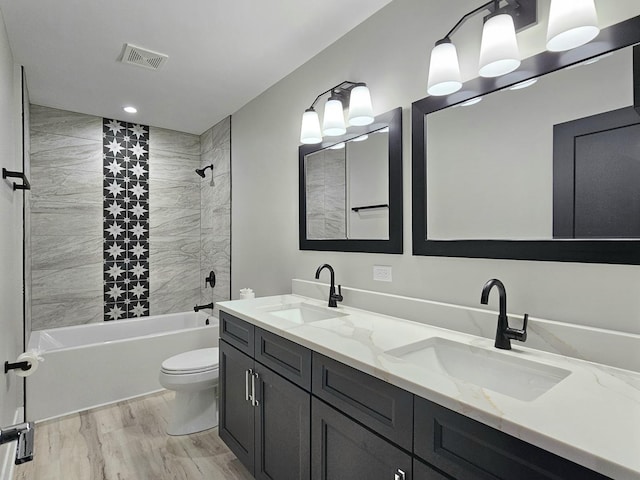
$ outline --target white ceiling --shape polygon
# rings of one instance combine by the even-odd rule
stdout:
[[[15,62],[24,65],[32,103],[101,116],[118,118],[198,134],[234,112],[321,51],[392,0],[109,0],[0,0],[0,10],[3,14]],[[117,62],[126,43],[166,54],[170,57],[161,69],[154,71]],[[140,113],[134,115],[126,114],[121,108],[128,104],[135,105]]]

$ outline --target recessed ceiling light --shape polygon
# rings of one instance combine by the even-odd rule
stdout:
[[[123,107],[123,110],[128,113],[137,113],[137,109],[135,107],[131,106],[127,106]]]

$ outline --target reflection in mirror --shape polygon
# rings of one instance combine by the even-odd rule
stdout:
[[[497,79],[476,78],[465,83],[462,90],[446,97],[426,97],[412,104],[412,158],[413,252],[419,255],[603,263],[640,264],[640,195],[637,188],[640,178],[638,132],[640,119],[640,18],[636,16],[602,30],[597,41],[564,54],[545,52],[523,60],[521,70]],[[513,90],[518,83],[536,78],[536,82],[526,88]],[[461,105],[480,96],[483,101],[466,107]]]
[[[307,225],[307,238],[315,240],[338,239],[376,239],[385,240],[389,239],[388,178],[388,129],[384,127],[367,134],[361,135],[346,142],[340,142],[333,146],[305,156]]]
[[[401,107],[376,117],[374,124],[363,127],[351,127],[346,135],[315,145],[304,145],[299,148],[300,227],[300,248],[304,250],[325,250],[382,253],[402,253],[402,174]]]
[[[554,157],[554,140],[558,138],[557,125],[632,106],[633,97],[632,46],[589,62],[569,67],[543,76],[534,84],[526,88],[501,90],[482,97],[482,102],[466,107],[458,106],[441,110],[427,116],[427,229],[430,240],[477,239],[546,240],[554,238],[554,163],[562,160]],[[578,211],[578,215],[593,219],[604,214],[603,223],[617,214],[613,211],[607,212],[606,204],[623,192],[609,181],[609,191],[594,188],[590,181],[597,174],[596,180],[603,181],[602,172],[597,173],[597,164],[589,165],[588,157],[595,147],[592,137],[591,148],[582,148],[584,154],[573,159],[578,179],[584,177],[584,181],[575,185],[578,205],[599,207],[588,212]],[[600,155],[598,160],[618,169],[616,175],[621,182],[633,175],[636,182],[640,182],[635,162],[623,160],[632,156],[632,147],[639,148],[637,138],[626,134],[628,148],[623,148],[623,138],[616,138],[617,144],[610,146],[611,158]],[[630,196],[615,203],[620,207],[637,209],[628,216],[640,216],[638,190],[626,191]],[[595,195],[599,196],[597,201],[587,202],[580,200]],[[610,230],[609,237],[619,237],[615,230]],[[461,134],[465,141],[458,141]]]

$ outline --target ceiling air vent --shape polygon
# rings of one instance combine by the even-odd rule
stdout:
[[[159,69],[167,61],[168,57],[167,55],[140,48],[130,44],[125,44],[125,46],[121,61],[126,64],[133,64],[145,68],[155,70]]]

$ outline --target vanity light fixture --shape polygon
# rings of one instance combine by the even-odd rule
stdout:
[[[345,81],[317,96],[313,103],[303,114],[300,139],[302,144],[314,144],[322,142],[323,136],[338,136],[346,134],[346,125],[344,115],[344,105],[349,103],[348,125],[361,126],[372,124],[374,120],[372,104],[369,90],[365,83]],[[331,94],[325,105],[321,130],[320,119],[314,107],[320,98],[327,94]]]
[[[451,40],[451,36],[470,18],[482,12],[489,12],[484,18],[479,63],[479,76],[491,78],[507,74],[517,69],[521,62],[516,33],[537,23],[537,0],[491,0],[463,16],[447,34],[436,43],[431,53],[427,90],[429,95],[442,96],[454,93],[462,88],[460,69],[456,47]],[[600,30],[594,0],[551,0],[546,46],[549,51],[565,51],[584,45],[595,38]]]
[[[465,107],[471,106],[480,103],[483,99],[482,95],[477,97],[473,98],[464,102],[460,103],[460,106]]]
[[[359,142],[367,140],[369,137],[368,133],[354,138],[350,141],[355,142]]]
[[[518,90],[526,88],[533,85],[537,83],[538,79],[539,78],[535,77],[518,83],[510,87],[509,90]]]
[[[485,18],[483,29],[481,44],[479,64],[479,75],[483,77],[496,77],[504,75],[517,69],[521,63],[519,49],[517,41],[514,22],[510,13],[503,13],[497,9],[499,2],[495,1],[496,12]]]
[[[569,50],[578,47],[587,43],[594,39],[600,32],[598,21],[597,13],[594,0],[551,0],[548,28],[547,31],[547,50],[556,52]]]
[[[338,143],[329,147],[329,149],[336,150],[344,149],[345,147],[345,142],[342,142]]]

